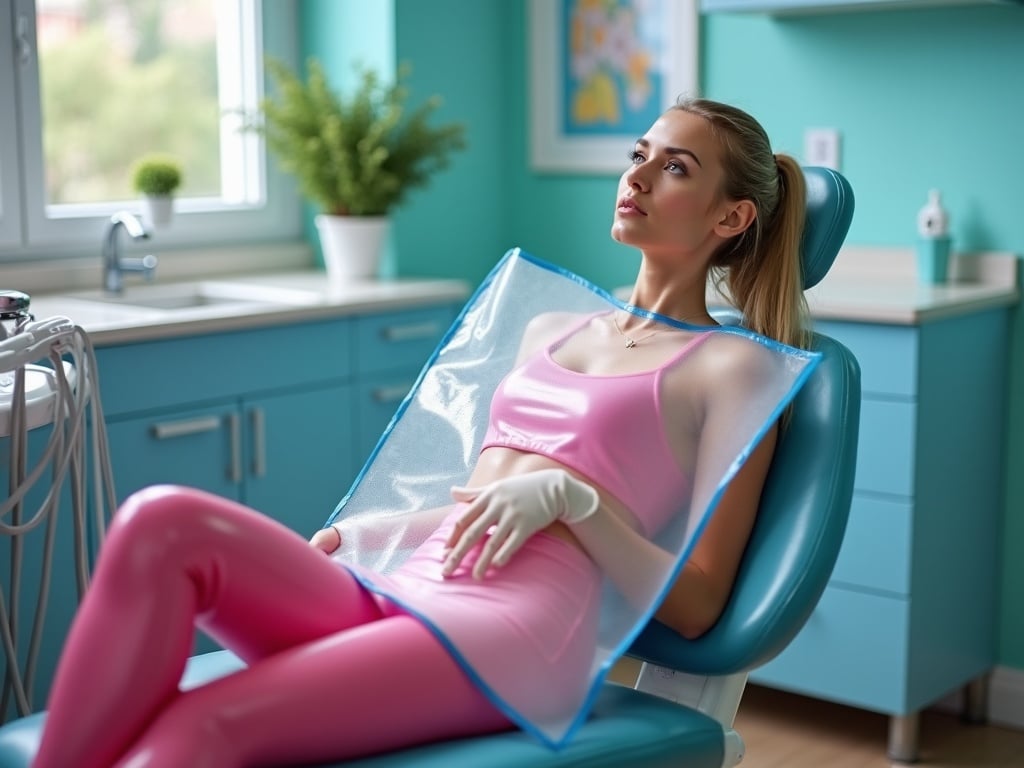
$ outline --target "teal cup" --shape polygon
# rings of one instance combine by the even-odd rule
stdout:
[[[929,238],[919,238],[917,242],[916,251],[917,273],[919,282],[923,284],[940,284],[946,282],[948,276],[951,240],[947,235]]]

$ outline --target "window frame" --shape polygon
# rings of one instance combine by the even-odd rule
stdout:
[[[18,59],[13,35],[0,38],[0,61],[14,62],[10,76],[0,71],[0,104],[15,104],[14,110],[0,110],[0,136],[15,135],[15,142],[0,141],[0,263],[6,261],[96,254],[110,216],[117,210],[141,211],[140,200],[112,201],[108,204],[62,206],[62,216],[48,216],[45,186],[39,70],[35,25],[36,19],[35,0],[0,0],[0,18],[9,10],[13,31],[22,22],[31,44],[28,61]],[[214,203],[208,198],[178,198],[173,226],[153,234],[163,248],[181,249],[253,242],[301,240],[302,234],[302,204],[293,181],[280,172],[266,152],[263,140],[254,136],[260,157],[258,172],[265,181],[265,198],[260,204],[236,206]],[[256,39],[263,42],[255,57],[241,50],[239,54],[255,65],[272,56],[294,65],[298,58],[297,0],[236,0],[240,4],[253,3]],[[260,97],[266,87],[266,76],[260,77]]]
[[[0,66],[0,105],[9,104],[14,105],[15,109],[0,109],[0,251],[16,247],[20,242],[21,220],[20,172],[17,149],[19,145],[15,83],[15,10],[13,5],[5,8],[0,4],[0,23],[12,32],[7,35],[0,35],[0,62],[9,62],[12,66]]]

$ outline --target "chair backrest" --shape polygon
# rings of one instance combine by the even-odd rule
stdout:
[[[795,398],[791,421],[780,435],[753,531],[729,601],[720,619],[710,631],[696,640],[687,640],[657,621],[652,621],[635,641],[628,654],[653,664],[699,675],[724,675],[746,671],[766,662],[780,652],[799,631],[815,607],[832,572],[844,534],[852,497],[860,402],[860,369],[853,355],[835,340],[815,333],[813,346],[824,358]],[[804,169],[808,188],[808,210],[802,252],[806,288],[818,283],[832,264],[848,230],[853,211],[853,195],[848,181],[835,171],[810,166]]]

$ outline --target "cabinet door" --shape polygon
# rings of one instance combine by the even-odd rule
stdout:
[[[350,385],[343,384],[332,387],[246,400],[243,406],[243,416],[247,432],[245,465],[244,501],[250,506],[282,522],[306,538],[321,527],[351,485],[355,472],[353,457],[354,431]]]
[[[171,483],[192,486],[235,500],[239,500],[242,476],[242,426],[237,405],[231,402],[215,406],[109,421],[107,427],[111,463],[118,503],[133,492],[152,484]]]
[[[369,458],[388,425],[415,382],[418,371],[404,374],[378,375],[360,383],[356,397],[356,460],[362,466]]]

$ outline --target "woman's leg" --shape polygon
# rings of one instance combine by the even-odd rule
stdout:
[[[274,654],[239,672],[184,693],[161,714],[116,768],[252,768],[343,760],[431,741],[509,729],[511,723],[490,704],[421,622],[407,615],[396,615]]]
[[[35,768],[110,766],[139,736],[145,727],[179,695],[178,684],[191,646],[194,624],[198,624],[248,662],[382,616],[376,603],[349,574],[291,530],[236,503],[199,491],[163,485],[134,494],[119,510],[102,549],[94,577],[69,634],[51,692],[48,717]]]

